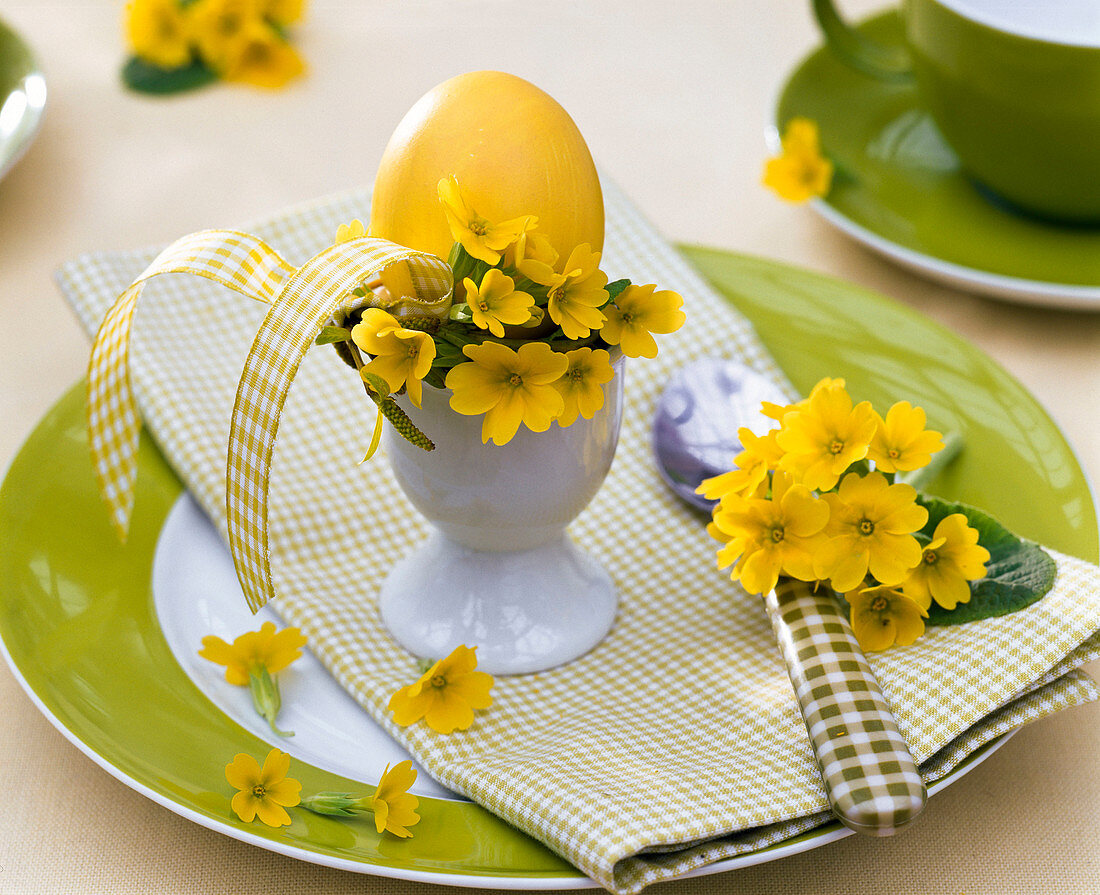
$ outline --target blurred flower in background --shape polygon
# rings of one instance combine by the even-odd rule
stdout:
[[[126,33],[132,54],[121,72],[127,87],[142,93],[169,94],[194,89],[220,79],[278,90],[304,71],[304,64],[288,39],[288,27],[303,17],[304,0],[132,0],[127,4]]]

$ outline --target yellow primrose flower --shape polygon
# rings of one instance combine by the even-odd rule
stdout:
[[[730,541],[717,553],[719,569],[734,564],[730,579],[739,581],[748,592],[762,594],[774,588],[780,573],[803,580],[814,580],[814,554],[821,542],[821,535],[829,519],[829,506],[813,496],[805,486],[793,483],[790,477],[780,473],[773,478],[772,499],[728,497],[715,512],[713,522],[718,531],[730,536]]]
[[[817,578],[830,579],[835,590],[845,592],[856,589],[869,571],[879,584],[893,586],[900,584],[921,560],[921,546],[913,534],[927,522],[928,510],[916,504],[917,491],[909,484],[890,484],[882,473],[876,471],[862,477],[852,472],[845,476],[837,492],[821,495],[830,508],[827,538],[815,555],[815,570]]]
[[[417,771],[412,768],[411,760],[405,760],[391,767],[387,766],[370,801],[370,806],[373,811],[377,833],[387,831],[400,838],[408,838],[412,835],[407,828],[419,822],[420,818],[416,811],[418,799],[408,791],[417,778]]]
[[[401,726],[409,726],[422,718],[433,731],[445,734],[468,728],[474,721],[473,709],[486,709],[491,703],[490,690],[494,682],[491,675],[476,670],[476,649],[461,644],[447,657],[437,661],[414,684],[403,687],[393,694],[388,704],[396,723]]]
[[[208,66],[217,72],[224,74],[242,51],[249,26],[256,23],[262,24],[258,0],[198,0],[188,8],[192,34],[201,57]]]
[[[273,749],[268,753],[262,768],[252,756],[240,752],[225,769],[226,780],[239,791],[231,799],[231,807],[241,820],[247,823],[258,817],[262,823],[274,827],[288,825],[292,822],[285,808],[299,804],[301,783],[287,776],[291,757],[277,749]]]
[[[301,58],[291,45],[268,23],[254,20],[246,23],[236,45],[227,59],[223,74],[225,80],[247,83],[253,86],[268,89],[280,89],[304,71],[304,65]]]
[[[504,337],[504,324],[515,325],[526,323],[530,318],[534,300],[530,294],[515,290],[515,281],[495,267],[485,273],[479,288],[471,278],[465,278],[466,299],[474,324],[482,329],[487,329],[497,337]]]
[[[202,638],[203,649],[197,655],[215,663],[226,667],[225,678],[230,684],[241,686],[250,685],[250,675],[262,668],[273,674],[287,667],[302,655],[301,648],[307,641],[296,626],[277,631],[274,622],[263,622],[260,630],[239,635],[231,644],[212,634]]]
[[[177,0],[132,0],[127,7],[127,35],[132,49],[138,57],[156,66],[168,69],[182,67],[191,61],[190,37],[186,17]]]
[[[784,414],[782,427],[777,437],[778,446],[785,452],[780,462],[780,468],[793,474],[811,490],[831,490],[848,466],[866,456],[876,426],[874,412],[869,402],[864,401],[853,408],[851,398],[841,384],[835,382],[828,386],[814,391],[804,407]]]
[[[436,355],[435,343],[428,333],[404,329],[395,317],[378,308],[369,308],[364,311],[361,321],[352,328],[351,335],[356,345],[374,357],[363,369],[382,377],[394,393],[404,385],[413,404],[419,408],[422,398],[422,380],[429,372]]]
[[[537,267],[528,264],[521,272],[535,283],[548,287],[547,311],[554,323],[558,323],[567,339],[587,338],[591,330],[599,330],[605,323],[606,317],[599,309],[609,299],[605,287],[608,278],[598,267],[601,256],[599,252],[592,252],[586,242],[573,250],[559,274],[543,263]]]
[[[554,267],[559,259],[559,255],[550,242],[544,235],[535,231],[526,231],[504,252],[504,264],[519,271],[522,275],[541,283],[554,276]]]
[[[755,490],[764,480],[768,472],[777,468],[783,453],[776,440],[778,430],[772,430],[763,436],[758,436],[750,429],[741,426],[738,431],[738,437],[743,449],[734,459],[736,469],[704,480],[695,491],[709,500],[720,500],[728,494],[735,494],[746,496]]]
[[[886,586],[876,586],[846,593],[845,598],[850,605],[850,625],[861,648],[865,651],[882,651],[893,645],[910,645],[925,631],[923,619],[928,614],[918,603],[894,587]]]
[[[607,322],[600,331],[601,337],[610,344],[620,344],[623,351],[628,357],[640,357],[653,358],[657,356],[657,344],[650,333],[665,334],[675,332],[685,323],[686,317],[681,308],[683,301],[679,294],[670,290],[655,291],[655,285],[638,286],[632,285],[624,289],[606,309]]]
[[[762,182],[784,199],[793,202],[803,202],[816,196],[825,196],[829,192],[833,173],[833,164],[821,154],[817,125],[810,120],[795,118],[788,124],[782,139],[782,151],[780,155],[767,160]]]
[[[590,420],[604,404],[604,392],[602,386],[613,378],[614,372],[611,366],[609,353],[605,350],[583,347],[566,352],[568,366],[561,378],[553,384],[563,398],[564,409],[556,422],[562,427],[570,426],[579,416]]]
[[[990,558],[988,550],[978,544],[979,534],[977,530],[969,526],[967,517],[962,513],[948,515],[938,523],[931,542],[923,548],[921,561],[902,585],[904,592],[926,609],[933,598],[943,609],[952,610],[960,603],[967,603],[972,595],[967,581],[980,580],[986,573],[986,564]]]
[[[366,236],[366,227],[360,219],[355,219],[348,223],[340,224],[337,229],[335,241],[335,244],[341,244],[359,238]]]
[[[304,14],[305,0],[263,0],[262,11],[264,16],[278,25],[285,26],[300,20]]]
[[[761,413],[766,417],[782,423],[784,417],[788,412],[805,409],[815,394],[819,391],[835,386],[843,389],[846,385],[846,380],[842,378],[825,377],[814,386],[806,397],[799,401],[791,404],[778,404],[768,401],[762,401]]]
[[[534,227],[538,217],[526,216],[499,223],[490,222],[479,214],[472,206],[454,175],[438,180],[437,192],[447,218],[454,240],[462,245],[469,255],[490,265],[496,265],[501,260],[501,252],[518,239],[525,231]]]
[[[888,473],[916,470],[925,466],[930,462],[931,454],[944,449],[941,432],[926,429],[926,413],[921,407],[913,407],[907,400],[893,404],[884,418],[875,413],[877,428],[869,448],[868,457],[874,461],[876,469]]]
[[[482,429],[482,442],[492,440],[498,445],[506,444],[515,434],[521,423],[536,432],[546,431],[553,420],[561,415],[564,409],[562,396],[553,384],[566,372],[569,364],[565,355],[554,351],[543,341],[524,342],[517,352],[499,343],[489,341],[479,346],[467,345],[463,350],[473,363],[459,363],[448,372],[444,384],[454,391],[449,404],[456,412],[466,415],[485,414]]]

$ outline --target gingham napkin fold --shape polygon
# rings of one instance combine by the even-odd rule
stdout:
[[[330,349],[312,349],[300,367],[287,401],[270,472],[269,535],[276,610],[306,633],[311,647],[342,686],[442,784],[473,799],[551,847],[610,890],[629,894],[702,865],[779,842],[826,821],[827,803],[791,689],[760,599],[746,595],[714,568],[714,547],[696,514],[678,503],[656,477],[647,439],[655,398],[674,368],[717,349],[784,383],[748,324],[645,222],[623,195],[606,185],[608,232],[602,269],[683,293],[689,322],[679,333],[661,339],[658,359],[628,365],[622,438],[613,469],[597,497],[571,528],[571,535],[605,565],[620,590],[620,613],[611,635],[590,654],[558,670],[497,680],[493,706],[467,731],[441,737],[421,725],[399,729],[384,709],[392,692],[416,678],[415,659],[388,639],[374,602],[387,568],[427,534],[427,527],[396,486],[383,455],[358,467],[374,415],[358,380]],[[940,779],[983,743],[1021,724],[1100,695],[1078,666],[1100,654],[1100,578],[1095,566],[1055,552],[1060,572],[1054,590],[1032,607],[1005,617],[930,631],[914,645],[873,656],[872,665],[927,782]],[[130,361],[135,396],[147,429],[224,537],[228,536],[225,513],[226,449],[238,380],[266,309],[206,279],[166,276],[149,285],[136,311]],[[317,201],[246,227],[297,266],[332,243],[337,225],[369,214],[369,193],[357,192]],[[158,253],[154,250],[82,256],[60,268],[58,282],[89,334],[96,332],[108,308]]]

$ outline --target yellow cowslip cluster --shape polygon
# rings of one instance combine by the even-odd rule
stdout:
[[[131,0],[127,7],[126,31],[131,48],[137,57],[159,68],[176,69],[198,62],[221,78],[273,89],[281,87],[304,70],[302,60],[284,36],[286,27],[299,19],[303,12],[304,0],[196,0],[186,3],[175,0]]]
[[[834,166],[821,152],[818,126],[814,121],[804,118],[792,118],[786,126],[781,141],[782,152],[766,161],[762,183],[784,199],[791,202],[804,202],[812,198],[826,196],[831,188]]]
[[[853,631],[866,650],[911,643],[924,631],[924,619],[933,600],[947,610],[970,599],[969,581],[983,578],[989,555],[963,513],[952,514],[941,520],[930,538],[920,532],[928,521],[928,511],[917,503],[916,488],[894,480],[897,473],[921,469],[945,446],[940,433],[927,429],[925,411],[902,401],[892,406],[884,419],[866,401],[854,405],[842,379],[823,379],[805,400],[786,406],[765,404],[764,415],[779,424],[762,436],[741,428],[743,450],[735,459],[735,469],[703,482],[698,492],[718,501],[709,532],[724,544],[718,551],[719,568],[732,566],[731,577],[753,594],[770,591],[782,575],[806,581],[825,581],[850,602]]]
[[[394,305],[394,289],[367,284],[375,295],[363,292],[369,306],[349,330],[352,343],[372,358],[359,372],[381,376],[393,394],[405,388],[413,405],[421,406],[422,382],[451,389],[450,408],[463,415],[483,415],[482,441],[506,445],[523,425],[535,433],[591,418],[604,406],[604,385],[613,379],[613,351],[629,357],[655,358],[658,346],[652,335],[672,333],[685,323],[681,297],[675,292],[621,280],[611,285],[599,267],[601,255],[585,244],[574,247],[564,260],[537,228],[538,218],[532,214],[497,223],[485,217],[453,176],[439,180],[436,191],[455,242],[449,260],[455,275],[455,297],[447,319],[412,325],[419,314],[414,296]],[[365,235],[360,222],[341,226],[336,239],[342,242]],[[400,294],[415,291],[410,279]]]

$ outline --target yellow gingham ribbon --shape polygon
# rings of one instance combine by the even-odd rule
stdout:
[[[87,414],[90,447],[97,479],[119,537],[125,541],[132,511],[140,424],[130,382],[130,333],[136,305],[146,282],[154,276],[171,273],[184,273],[207,277],[248,297],[271,304],[294,268],[257,237],[233,230],[205,230],[180,238],[159,254],[143,273],[118,297],[105,316],[94,341],[88,367]]]
[[[256,236],[232,230],[207,230],[181,238],[164,250],[113,304],[100,327],[93,346],[88,373],[87,414],[90,448],[99,485],[119,537],[125,540],[132,510],[140,424],[130,382],[130,337],[134,311],[146,281],[164,273],[187,273],[210,278],[252,299],[271,304],[250,349],[238,387],[231,422],[226,474],[226,506],[230,545],[238,575],[250,608],[255,612],[273,596],[268,548],[268,485],[270,466],[281,413],[297,369],[324,322],[335,316],[348,313],[365,301],[350,290],[398,261],[407,261],[419,296],[434,303],[449,297],[452,286],[451,268],[441,259],[368,236],[331,246],[296,269]]]
[[[280,417],[292,381],[300,363],[324,322],[339,311],[348,312],[364,300],[348,291],[398,261],[407,261],[418,295],[427,300],[447,296],[452,288],[452,269],[440,259],[378,239],[362,238],[329,247],[308,261],[291,278],[262,323],[251,348],[238,387],[230,429],[226,486],[226,503],[229,538],[237,573],[250,608],[255,612],[274,595],[270,569],[267,501],[270,466]]]

